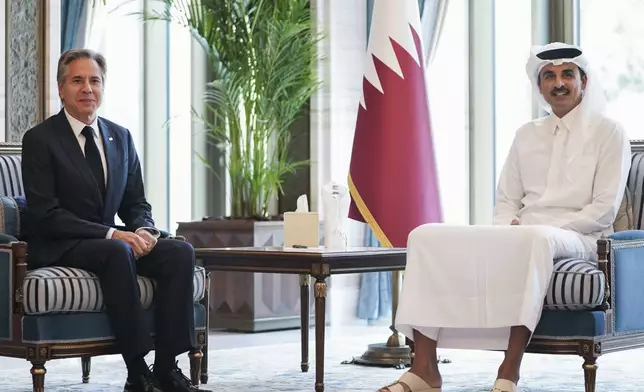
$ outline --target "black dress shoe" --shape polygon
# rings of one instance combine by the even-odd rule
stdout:
[[[124,387],[124,392],[165,392],[161,387],[159,383],[153,374],[148,368],[143,373],[131,375],[129,373]]]
[[[212,392],[208,390],[200,389],[193,385],[190,379],[183,374],[177,363],[175,363],[175,367],[168,372],[160,374],[155,369],[154,374],[159,383],[163,392]]]

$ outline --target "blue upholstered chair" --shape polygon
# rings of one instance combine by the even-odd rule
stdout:
[[[581,260],[568,259],[556,261],[555,268],[541,318],[527,351],[533,353],[578,355],[584,358],[583,366],[586,392],[594,392],[597,368],[597,359],[600,355],[644,346],[644,244],[644,141],[632,141],[632,164],[624,199],[615,224],[615,234],[598,241],[598,266]]]
[[[82,382],[89,382],[91,356],[117,354],[114,338],[105,313],[100,285],[95,275],[86,271],[74,268],[48,267],[28,271],[26,263],[28,244],[21,240],[20,229],[21,212],[25,207],[21,177],[20,163],[21,155],[20,144],[0,143],[0,356],[26,359],[32,363],[33,392],[44,392],[45,363],[52,359],[82,357]],[[194,311],[197,347],[190,354],[190,374],[193,384],[207,383],[207,362],[209,277],[202,267],[196,267],[194,274]],[[154,326],[154,295],[156,288],[155,281],[139,276],[140,300],[147,312],[150,325]]]

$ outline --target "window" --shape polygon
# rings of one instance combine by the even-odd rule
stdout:
[[[143,30],[143,25],[138,15],[131,15],[142,11],[143,7],[143,0],[113,0],[103,7],[99,2],[92,17],[90,33],[87,38],[86,47],[97,51],[105,56],[107,64],[107,73],[102,104],[98,111],[99,116],[106,118],[128,129],[132,135],[142,165],[144,165],[143,147],[144,133],[144,127]],[[124,224],[117,215],[114,220],[117,225]]]
[[[495,172],[497,181],[506,159],[515,134],[519,127],[532,119],[533,97],[533,91],[525,70],[525,66],[532,44],[532,6],[530,1],[498,0],[495,2],[494,19],[494,45],[495,57],[494,61],[495,137]]]
[[[91,19],[92,25],[86,46],[104,54],[107,60],[107,76],[102,105],[98,114],[129,129],[133,137],[142,166],[148,166],[148,170],[144,170],[147,198],[152,205],[157,227],[174,232],[177,221],[191,221],[192,156],[191,69],[191,47],[192,41],[189,30],[175,23],[153,22],[154,28],[148,23],[148,35],[144,34],[146,26],[140,14],[144,10],[145,0],[112,0],[105,7],[99,3]],[[155,7],[164,7],[161,2]]]
[[[608,104],[607,111],[610,116],[622,123],[631,139],[644,139],[644,127],[641,123],[640,113],[644,105],[644,40],[640,37],[644,36],[644,25],[641,20],[641,16],[644,12],[644,0],[625,0],[610,2],[599,0],[584,0],[579,2],[580,45],[589,58],[590,65],[595,72],[605,91]]]
[[[143,160],[143,65],[143,26],[139,15],[131,15],[142,11],[143,0],[114,0],[107,3],[107,7],[98,7],[92,23],[91,33],[87,43],[87,47],[101,52],[106,58],[107,64],[107,74],[102,105],[98,114],[130,130],[142,162]]]
[[[467,44],[468,40],[467,29],[467,0],[453,0],[449,2],[442,30],[433,60],[426,72],[432,129],[439,180],[440,195],[443,212],[444,222],[452,224],[467,224],[469,220],[469,185],[468,110],[468,65]]]
[[[191,45],[192,39],[189,30],[175,23],[169,23],[169,30],[169,99],[170,120],[168,129],[169,133],[169,202],[169,218],[170,230],[175,231],[177,222],[192,220],[192,205],[191,201],[192,177],[192,159],[194,154],[192,146],[192,127],[193,123],[191,109]],[[159,135],[165,135],[164,131]]]

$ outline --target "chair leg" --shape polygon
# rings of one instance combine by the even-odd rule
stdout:
[[[190,375],[193,386],[198,386],[200,381],[201,366],[202,354],[201,350],[199,348],[194,350],[190,351],[189,355],[190,361]]]
[[[82,382],[85,383],[89,383],[91,367],[91,357],[89,356],[82,356],[81,358],[82,372]]]
[[[45,392],[44,385],[46,371],[46,368],[44,367],[45,361],[32,361],[32,366],[31,370],[33,386],[33,392]]]
[[[589,356],[584,358],[585,360],[583,365],[585,384],[585,392],[595,392],[596,382],[596,375],[598,366],[596,363],[597,357]]]
[[[207,344],[202,347],[202,354],[201,365],[200,378],[201,384],[207,384],[208,382],[208,344]],[[208,339],[207,336],[206,339]]]
[[[200,378],[201,384],[208,384],[208,357],[209,335],[210,328],[209,323],[209,316],[211,311],[210,306],[210,292],[211,280],[210,273],[206,272],[205,292],[201,303],[204,307],[206,311],[205,318],[206,326],[203,340],[204,344],[201,348],[202,356],[201,361],[201,365]]]

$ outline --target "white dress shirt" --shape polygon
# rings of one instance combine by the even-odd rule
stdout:
[[[100,130],[98,125],[97,116],[93,123],[88,125],[78,120],[73,117],[65,110],[65,114],[75,135],[84,155],[85,152],[85,145],[86,139],[82,132],[86,126],[90,126],[94,131],[94,139],[96,144],[98,148],[101,159],[104,174],[105,184],[107,186],[107,165],[103,142],[102,137],[100,137]]]
[[[603,116],[597,116],[593,119],[581,118],[576,108],[561,119],[553,114],[527,123],[518,130],[501,173],[497,191],[494,218],[494,224],[509,225],[514,218],[518,218],[522,224],[538,224],[554,226],[578,232],[591,241],[613,232],[613,225],[624,194],[631,163],[630,141],[621,125],[613,120]]]
[[[94,139],[99,151],[103,168],[105,183],[107,187],[107,164],[104,146],[102,137],[100,135],[100,129],[98,125],[98,117],[96,117],[94,121],[89,125],[94,131]],[[84,128],[88,125],[71,116],[65,108],[64,112],[75,135],[82,151],[85,155],[85,145],[86,139],[82,132]],[[159,238],[159,233],[157,229],[153,228],[140,228],[135,231],[146,229],[152,233],[155,238]],[[117,230],[114,228],[110,228],[106,236],[107,239],[111,239],[113,234]]]

